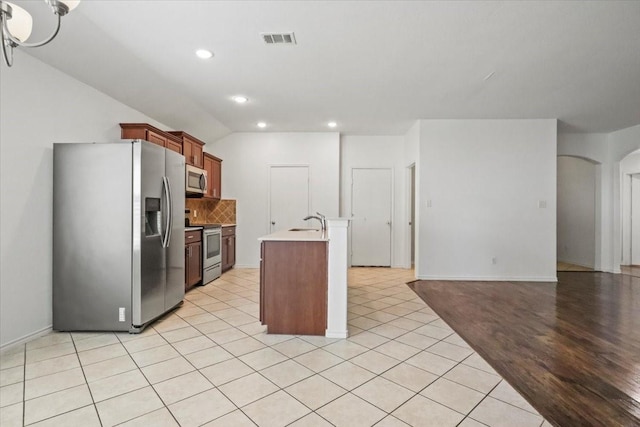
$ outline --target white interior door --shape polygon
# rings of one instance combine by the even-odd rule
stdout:
[[[391,169],[365,169],[353,168],[352,173],[352,207],[351,211],[352,219],[352,266],[391,266],[391,202],[392,196]]]
[[[270,169],[270,211],[269,224],[271,233],[282,230],[287,230],[291,228],[308,228],[315,224],[309,224],[302,219],[309,214],[309,166],[272,166]]]

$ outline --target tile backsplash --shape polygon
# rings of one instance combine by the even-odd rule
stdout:
[[[220,201],[203,199],[187,198],[185,204],[186,209],[190,209],[189,218],[191,224],[204,223],[211,223],[232,224],[236,224],[236,200],[227,199],[219,200]],[[197,212],[197,217],[195,216]]]

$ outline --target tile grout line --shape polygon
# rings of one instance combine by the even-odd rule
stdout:
[[[74,337],[71,333],[69,333],[76,355],[77,360],[78,358],[78,363],[82,372],[85,383],[90,395],[92,403],[93,408],[98,418],[100,425],[103,426],[103,423],[98,410],[96,404],[91,388],[87,379],[84,371],[84,367],[81,362],[78,353]]]
[[[159,395],[147,377],[142,370],[142,369],[133,357],[129,350],[122,341],[119,336],[116,336],[118,340],[124,349],[127,354],[131,359],[136,366],[141,375],[144,377],[148,384],[148,385],[162,403],[164,408],[166,408],[170,415],[175,420],[178,425],[180,424],[163,400]],[[117,424],[121,424],[145,416],[159,409],[155,409],[151,411],[138,416],[122,422]],[[129,391],[105,400],[107,401],[131,392]],[[153,328],[154,332],[160,336],[164,340],[169,344],[167,340],[163,337]],[[132,391],[140,390],[141,388],[137,389]],[[173,311],[167,314],[173,313]],[[157,363],[162,363],[161,361]],[[145,351],[146,350],[140,350]]]
[[[477,407],[481,405],[483,401],[485,401],[491,392],[497,388],[500,382],[494,386],[480,401],[476,404],[460,422],[463,422],[465,418],[470,418],[475,421],[479,422],[486,425],[486,424],[471,417],[470,415]]]
[[[383,308],[373,309],[374,311],[352,318],[351,320],[362,318],[374,321],[378,324],[367,329],[360,328],[350,324],[358,332],[351,337],[355,337],[363,332],[368,332],[387,341],[378,343],[370,347],[356,342],[352,342],[361,347],[363,351],[350,357],[345,358],[326,349],[326,347],[341,341],[320,342],[315,340],[309,341],[298,335],[292,335],[285,340],[271,343],[256,338],[256,336],[263,334],[263,332],[254,332],[258,329],[251,329],[248,325],[259,320],[250,313],[256,309],[250,309],[250,306],[255,306],[258,302],[251,300],[252,295],[240,295],[235,292],[250,292],[255,283],[250,286],[245,287],[237,284],[232,281],[227,281],[236,290],[232,291],[225,290],[217,286],[211,288],[209,293],[196,289],[202,297],[198,297],[195,301],[187,300],[190,305],[198,308],[204,311],[204,313],[197,313],[190,316],[183,317],[175,311],[170,314],[175,314],[175,318],[185,322],[180,327],[161,332],[153,327],[154,335],[159,335],[164,343],[160,345],[167,345],[177,352],[176,361],[179,356],[198,373],[203,376],[201,370],[224,362],[224,360],[198,368],[187,358],[188,355],[206,349],[200,349],[183,354],[176,345],[187,340],[204,337],[218,347],[230,353],[231,358],[226,360],[236,360],[251,370],[251,374],[244,375],[219,385],[221,386],[245,377],[254,373],[259,374],[259,376],[275,386],[276,390],[244,405],[243,408],[257,402],[282,390],[288,396],[309,410],[310,412],[291,422],[294,423],[305,417],[313,413],[322,419],[330,422],[320,415],[317,411],[348,394],[380,409],[384,415],[382,419],[376,422],[376,425],[388,417],[399,419],[391,413],[421,393],[436,381],[442,378],[450,371],[461,365],[474,369],[479,368],[463,363],[468,359],[476,354],[473,349],[469,349],[472,353],[459,361],[440,354],[429,351],[429,349],[440,344],[444,341],[447,344],[464,349],[468,348],[446,340],[455,335],[455,331],[451,331],[448,335],[438,339],[414,331],[422,327],[442,320],[439,316],[426,322],[423,320],[416,320],[408,316],[416,315],[422,313],[429,315],[432,313],[426,313],[422,310],[428,309],[432,311],[429,306],[422,302],[423,307],[417,309],[401,315],[385,312],[384,310],[389,309],[407,303],[415,302],[409,299],[395,298],[402,301],[391,304]],[[396,406],[389,412],[379,407],[366,399],[361,397],[354,393],[355,390],[381,377],[386,380],[404,389],[406,388],[403,384],[384,378],[383,375],[390,370],[402,364],[405,364],[410,359],[421,353],[425,353],[446,359],[455,362],[455,365],[440,375],[416,392],[412,390],[406,389],[412,393],[411,397]],[[357,367],[373,374],[373,377],[351,389],[314,410],[309,407],[292,395],[285,389],[315,376],[319,376],[343,390],[341,386],[321,374],[335,367],[347,362],[352,363]],[[335,365],[333,365],[320,370],[310,369],[310,375],[282,387],[275,383],[264,375],[262,371],[285,363],[291,361],[309,369],[306,364],[295,359],[301,356],[315,351],[320,350],[325,351],[332,356],[337,358],[341,361]],[[197,327],[201,324],[190,324],[189,317],[207,314],[211,315],[214,321],[219,321],[228,326],[221,330],[235,330],[241,332],[246,336],[220,344]],[[206,298],[210,298],[214,299],[219,303],[224,304],[228,307],[221,310],[233,309],[240,312],[237,316],[248,316],[252,318],[252,322],[236,325],[228,323],[225,319],[217,316],[215,314],[201,307],[211,304],[217,304],[212,302],[204,304],[200,301]],[[269,349],[283,356],[285,359],[276,363],[266,366],[258,370],[247,364],[241,357],[266,349]],[[353,359],[368,354],[374,354],[373,351],[377,353],[393,360],[393,365],[378,374],[365,367],[353,362]],[[252,338],[260,342],[261,348],[245,353],[232,353],[225,349],[224,345],[232,343],[247,338]],[[364,295],[368,292],[376,293],[377,298],[364,302],[366,304],[388,298],[394,298],[393,294],[386,291],[393,286],[388,286],[378,287],[369,284],[355,288],[361,290],[360,294]],[[380,347],[387,345],[392,343],[401,344],[409,347],[416,352],[408,357],[397,358],[381,351]],[[307,349],[299,353],[295,350],[287,351],[292,355],[286,354],[279,350],[277,346],[288,342],[292,342],[297,339],[312,345],[311,349]],[[435,340],[425,348],[417,347],[412,344],[406,344],[397,340],[400,338],[409,334],[414,334],[422,336],[426,339]],[[184,338],[169,342],[165,334],[182,329],[193,328],[198,334],[192,337]],[[387,336],[380,334],[379,331],[373,332],[371,330],[383,326],[392,326],[398,330],[402,330],[401,334],[391,338]],[[391,324],[393,321],[404,319],[421,324],[419,326],[408,329]],[[133,360],[136,369],[140,372],[159,398],[163,405],[171,414],[174,420],[177,421],[155,389],[137,362]],[[23,384],[23,423],[26,412],[24,396],[26,398],[26,346],[23,357],[25,361],[23,370],[23,374],[25,378]],[[229,399],[236,409],[221,415],[207,422],[214,421],[231,413],[237,410],[250,420],[254,424],[256,423],[239,406]],[[489,396],[489,395],[500,383],[504,379],[500,377],[498,383],[487,393],[482,398],[468,413],[469,414]],[[242,299],[252,302],[240,305],[246,307],[246,311],[237,308],[241,306],[228,304],[228,301],[234,301]],[[378,320],[367,316],[377,313],[375,312],[380,312],[388,314],[395,317],[391,318],[386,316],[382,316],[386,321]],[[118,334],[116,334],[117,342],[122,345],[127,356],[132,360],[132,354],[126,346]],[[205,376],[205,378],[214,390],[218,390],[225,398],[229,398],[224,393]],[[79,355],[76,345],[75,338],[71,336],[77,359]],[[83,364],[80,364],[85,382],[88,387],[88,383]],[[408,363],[407,365],[433,375],[432,373],[417,366]],[[497,398],[497,400],[517,409],[525,410],[521,408]],[[468,386],[452,380],[447,380],[475,391],[478,391]],[[89,386],[90,395],[92,399],[93,405],[97,412],[96,404],[92,393]],[[430,325],[448,332],[450,328],[445,328],[438,325]],[[163,360],[146,366],[152,366],[167,361]],[[173,403],[181,402],[193,396],[192,395]],[[162,381],[168,381],[179,377],[179,375]],[[104,346],[98,346],[98,347],[87,349],[87,351],[97,349]],[[149,348],[140,351],[152,350],[155,346]],[[224,300],[217,298],[221,295],[226,299]],[[147,413],[131,419],[138,418],[148,414]],[[96,363],[103,362],[114,358],[110,358]],[[438,405],[448,406],[435,401]],[[384,283],[383,279],[375,283]],[[379,294],[376,292],[386,292],[387,294]],[[402,326],[414,326],[409,323]],[[104,378],[108,378],[120,374],[115,374]],[[430,398],[421,395],[421,397],[431,400]],[[478,370],[490,374],[492,374],[481,369]],[[469,416],[466,414],[461,422]],[[361,303],[354,306],[363,306]],[[227,318],[231,318],[237,315],[232,315]],[[246,326],[246,330],[240,329]],[[393,330],[388,331],[393,334]],[[449,408],[457,412],[454,408]],[[247,279],[240,279],[243,281]]]
[[[27,346],[25,342],[23,349],[23,382],[22,409],[22,424],[24,427],[26,420],[26,377],[27,355]]]

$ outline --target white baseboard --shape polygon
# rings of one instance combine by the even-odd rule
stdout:
[[[236,269],[255,269],[259,268],[259,264],[237,264],[233,266]]]
[[[332,331],[326,330],[325,337],[330,338],[348,338],[349,335],[348,330],[342,331]]]
[[[418,275],[416,279],[423,280],[430,280],[453,281],[521,281],[544,282],[557,282],[557,276],[533,276],[529,277],[525,276],[440,276],[422,275]]]
[[[405,269],[409,269],[411,268],[410,264],[408,267],[406,264],[398,264],[396,265],[392,264],[390,268]]]
[[[46,327],[21,337],[0,345],[0,352],[19,345],[24,344],[34,339],[47,334],[52,331],[52,325],[45,326]]]

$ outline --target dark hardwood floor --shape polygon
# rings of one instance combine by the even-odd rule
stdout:
[[[410,287],[541,413],[548,421],[557,426],[640,426],[640,278],[621,274],[572,272],[558,274],[558,283],[506,282],[417,281],[409,283]]]

